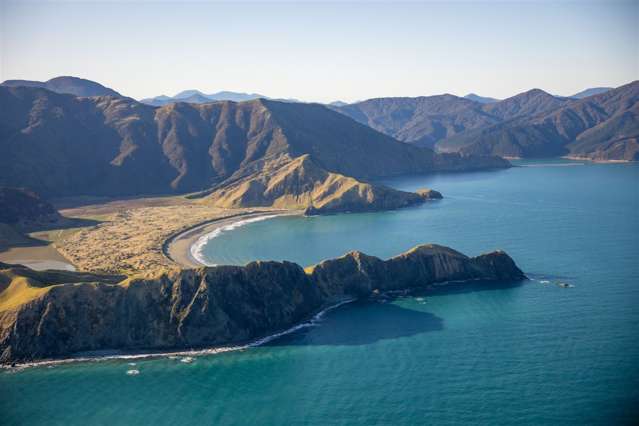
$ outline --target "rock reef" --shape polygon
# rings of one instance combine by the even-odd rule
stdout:
[[[165,272],[154,276],[123,276],[54,271],[37,272],[20,265],[0,264],[0,360],[3,364],[71,356],[79,352],[105,350],[163,350],[231,344],[250,341],[293,326],[329,305],[348,298],[362,298],[379,291],[416,288],[456,281],[479,280],[512,282],[526,278],[507,253],[499,251],[475,257],[468,257],[452,249],[436,245],[423,245],[385,261],[359,252],[351,252],[340,258],[325,261],[306,270],[291,262],[252,262],[245,266],[223,266]]]

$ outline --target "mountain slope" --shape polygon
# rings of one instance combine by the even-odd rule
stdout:
[[[597,87],[593,88],[589,88],[570,96],[570,98],[577,99],[582,99],[587,97],[596,95],[601,94],[613,89],[615,89],[611,87]]]
[[[339,107],[334,109],[381,132],[405,142],[419,146],[435,147],[438,142],[475,129],[484,128],[519,116],[535,114],[555,109],[569,101],[568,99],[555,97],[538,89],[534,89],[503,100],[487,103],[449,95],[443,95],[413,98],[379,98]]]
[[[531,117],[525,117],[498,124],[494,126],[455,137],[443,142],[441,146],[459,148],[464,154],[489,154],[516,157],[541,157],[566,155],[596,159],[638,160],[637,138],[639,134],[639,80],[601,94],[570,102],[558,109]]]
[[[372,128],[402,141],[419,146],[432,147],[438,141],[469,129],[486,126],[496,123],[499,119],[483,111],[481,104],[470,100],[450,95],[433,96],[412,98],[382,98],[372,99],[334,109]]]
[[[308,154],[292,160],[281,159],[273,164],[266,164],[260,172],[244,177],[226,185],[207,196],[206,202],[218,207],[230,208],[268,206],[291,209],[303,209],[312,214],[352,211],[365,211],[394,209],[420,203],[425,199],[417,194],[395,190],[387,187],[361,182],[351,177],[326,171],[315,164]]]
[[[570,99],[557,97],[549,94],[539,89],[532,89],[501,101],[485,105],[482,109],[486,112],[503,120],[509,120],[521,116],[529,116],[553,110],[567,103]]]
[[[28,187],[46,196],[79,195],[130,195],[204,190],[232,178],[236,179],[259,172],[266,162],[285,156],[293,159],[308,153],[319,167],[327,171],[362,179],[411,173],[505,167],[509,164],[498,158],[477,158],[458,155],[439,156],[428,150],[401,143],[318,104],[299,104],[260,100],[239,103],[217,102],[202,104],[175,103],[158,108],[145,105],[128,98],[106,97],[81,98],[57,94],[40,88],[18,87],[0,87],[0,106],[4,112],[0,117],[0,185]]]
[[[36,194],[30,191],[20,188],[14,188],[0,187],[0,223],[11,224],[38,222],[50,222],[59,219],[59,214],[51,204],[43,200]]]
[[[488,97],[486,97],[480,96],[474,93],[470,93],[464,96],[465,100],[466,99],[481,103],[486,104],[497,102],[499,102],[499,99]]]
[[[22,80],[8,80],[0,84],[0,86],[11,87],[32,87],[43,88],[57,93],[66,94],[71,94],[75,96],[85,97],[96,96],[121,96],[119,93],[96,82],[71,76],[61,76],[49,80],[45,82]]]
[[[179,93],[172,97],[169,97],[164,95],[151,98],[142,99],[140,102],[148,105],[157,106],[161,106],[176,102],[199,103],[206,103],[216,101],[230,101],[239,102],[253,100],[262,98],[269,99],[268,97],[254,93],[253,94],[227,91],[222,91],[210,94],[206,94],[197,90],[187,90]]]

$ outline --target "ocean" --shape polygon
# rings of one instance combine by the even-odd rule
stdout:
[[[510,286],[473,285],[456,290],[374,302],[356,302],[333,309],[312,325],[259,346],[216,355],[194,357],[192,364],[165,357],[141,360],[111,360],[29,368],[15,372],[0,371],[0,425],[60,424],[251,425],[465,425],[500,425],[633,424],[639,419],[639,171],[639,164],[598,164],[561,160],[516,161],[517,168],[497,171],[401,177],[382,182],[405,191],[429,186],[443,193],[445,199],[398,211],[313,217],[281,217],[252,222],[220,232],[202,246],[200,255],[210,264],[242,264],[255,259],[289,260],[307,265],[357,249],[385,259],[418,244],[431,242],[450,246],[470,256],[500,248],[508,252],[531,280]],[[139,369],[139,375],[126,375],[130,369]]]

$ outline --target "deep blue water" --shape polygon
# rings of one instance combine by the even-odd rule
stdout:
[[[506,250],[533,280],[509,287],[472,287],[462,292],[399,299],[390,303],[365,302],[347,305],[328,313],[320,324],[272,342],[266,346],[214,356],[198,357],[191,365],[168,359],[137,361],[138,376],[126,376],[127,361],[109,361],[27,369],[16,373],[0,373],[0,424],[251,424],[293,424],[482,425],[630,424],[637,420],[639,397],[639,164],[592,164],[561,166],[565,161],[544,161],[543,167],[527,161],[519,167],[503,171],[398,178],[385,182],[394,187],[412,190],[426,185],[443,192],[445,199],[414,208],[390,212],[306,218],[278,218],[247,225],[213,239],[204,250],[213,263],[243,263],[255,259],[289,259],[306,265],[356,249],[386,258],[420,243],[439,242],[471,255],[499,248]],[[573,288],[560,288],[558,282],[572,284]]]

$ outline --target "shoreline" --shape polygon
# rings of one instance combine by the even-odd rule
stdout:
[[[606,159],[608,160],[600,159],[594,159],[589,157],[571,156],[563,156],[559,158],[577,161],[587,161],[592,163],[609,164],[627,163],[631,163],[634,161],[630,160],[622,160]]]
[[[345,298],[322,308],[304,320],[285,329],[266,336],[232,346],[215,346],[196,349],[183,350],[175,349],[161,350],[150,352],[141,351],[137,352],[123,353],[116,351],[103,351],[102,355],[98,354],[73,357],[69,358],[53,359],[22,363],[17,363],[13,365],[0,365],[0,370],[4,370],[17,372],[29,368],[60,365],[87,362],[99,362],[113,360],[139,360],[163,358],[218,355],[223,353],[248,349],[254,347],[258,347],[278,338],[292,333],[301,329],[313,326],[327,313],[344,305],[355,302],[356,298]]]
[[[275,330],[270,334],[247,341],[238,342],[234,345],[227,345],[209,346],[187,349],[171,348],[164,350],[132,350],[128,352],[117,350],[108,350],[77,353],[75,357],[47,359],[29,362],[10,364],[0,364],[0,371],[17,372],[25,369],[49,366],[51,368],[56,365],[90,362],[98,362],[114,360],[139,360],[201,356],[210,356],[235,351],[239,351],[261,346],[280,337],[293,333],[301,329],[317,325],[325,314],[342,306],[367,299],[353,297],[340,297],[321,307],[304,319],[286,328]],[[382,292],[377,296],[410,295],[414,291],[436,291],[438,287],[449,285],[457,285],[484,281],[480,278],[473,278],[464,280],[450,280],[431,284],[423,288],[390,290]],[[532,280],[528,276],[523,281]]]
[[[226,227],[231,227],[243,221],[265,217],[273,217],[301,215],[303,211],[279,210],[257,210],[253,211],[244,212],[229,216],[210,220],[196,225],[180,232],[167,238],[162,245],[162,253],[167,259],[180,266],[190,268],[196,268],[204,266],[208,266],[193,256],[192,249],[194,245],[207,236]]]

